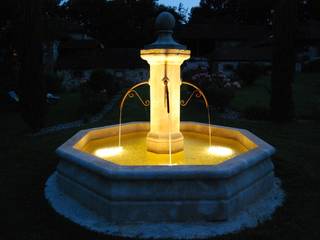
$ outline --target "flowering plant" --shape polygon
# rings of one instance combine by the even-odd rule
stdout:
[[[192,81],[196,82],[201,86],[207,86],[213,84],[214,84],[218,87],[223,88],[234,88],[238,89],[241,88],[241,84],[237,81],[235,81],[231,78],[221,72],[209,74],[207,70],[206,72],[202,72],[194,74],[192,77]]]
[[[199,85],[206,95],[208,99],[211,106],[218,111],[224,111],[229,105],[234,96],[235,90],[241,88],[241,84],[237,81],[236,81],[231,78],[220,72],[211,74],[207,69],[206,71],[198,72],[192,76],[192,81]]]

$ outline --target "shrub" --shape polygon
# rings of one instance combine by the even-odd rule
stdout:
[[[108,73],[103,70],[94,70],[91,74],[89,81],[82,84],[80,89],[81,93],[81,102],[80,111],[84,118],[88,118],[91,115],[98,113],[102,108],[108,101],[119,89],[119,85],[118,80],[112,74]]]
[[[224,67],[224,71],[233,71],[234,69],[234,65],[230,64],[224,64],[223,69]]]
[[[63,77],[62,75],[55,72],[47,72],[49,73],[44,73],[44,77],[46,82],[47,87],[47,91],[50,92],[56,93],[60,91],[62,88]]]
[[[117,88],[120,90],[128,89],[134,85],[135,84],[137,83],[132,81],[131,81],[124,78],[118,78],[116,79],[117,83]]]
[[[205,93],[211,106],[215,109],[219,111],[224,111],[229,105],[234,96],[235,92],[233,88],[229,87],[219,87],[217,84],[213,83],[209,86],[209,87],[205,89]]]
[[[270,110],[268,107],[253,105],[254,106],[250,106],[244,109],[243,114],[245,118],[252,120],[270,120],[271,115],[270,114]]]
[[[316,59],[316,60],[311,61],[307,63],[303,66],[303,72],[309,72],[311,73],[316,72],[320,72],[320,59]]]
[[[198,69],[187,69],[189,70],[185,70],[181,72],[181,77],[183,81],[191,81],[194,75],[196,75],[200,73],[202,73],[205,71]]]
[[[263,73],[263,68],[256,64],[240,64],[236,71],[235,72],[238,77],[243,84],[244,85],[249,86],[253,84]]]
[[[115,94],[118,91],[119,87],[119,86],[115,78],[112,74],[108,73],[107,73],[103,70],[94,70],[91,74],[88,84],[89,88],[96,92],[100,92],[106,90],[109,96],[111,96]]]
[[[91,115],[98,113],[107,102],[108,100],[108,95],[106,91],[105,90],[97,91],[93,90],[89,83],[86,83],[82,84],[80,89],[81,97],[80,109],[79,110],[81,115],[85,118]]]
[[[218,111],[224,111],[229,105],[235,93],[235,89],[242,87],[239,82],[235,81],[222,73],[216,73],[210,74],[206,71],[202,71],[192,76],[192,81],[202,89],[206,95],[211,106]]]

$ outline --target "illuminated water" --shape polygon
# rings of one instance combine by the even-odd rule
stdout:
[[[115,136],[102,139],[92,140],[85,145],[81,150],[82,151],[92,154],[109,161],[121,165],[133,166],[152,165],[216,165],[247,151],[248,149],[235,140],[212,136],[212,146],[209,151],[208,139],[207,135],[197,133],[183,132],[184,138],[184,151],[172,155],[171,160],[169,154],[157,154],[146,151],[146,138],[147,132],[135,132],[137,133],[123,134],[121,142],[122,148],[118,149],[118,136]]]

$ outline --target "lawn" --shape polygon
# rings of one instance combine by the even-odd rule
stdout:
[[[61,94],[59,94],[60,99],[57,103],[48,105],[48,111],[46,119],[46,124],[47,126],[51,126],[59,123],[63,123],[72,121],[79,120],[81,115],[80,112],[80,106],[81,96],[79,91],[74,91],[76,92],[65,92]]]
[[[66,130],[52,134],[40,136],[31,136],[27,134],[27,128],[17,113],[12,112],[4,114],[0,119],[1,136],[0,157],[2,164],[0,177],[1,181],[1,202],[4,224],[0,233],[0,239],[85,239],[119,239],[88,231],[65,219],[53,211],[45,199],[43,191],[46,180],[55,169],[59,160],[54,153],[55,149],[80,129]],[[274,124],[269,122],[240,120],[229,121],[216,119],[214,123],[217,124],[248,129],[277,148],[278,152],[273,160],[275,167],[276,174],[282,181],[287,197],[284,206],[277,210],[272,219],[253,229],[234,234],[227,235],[218,239],[282,239],[319,239],[320,231],[318,227],[319,215],[318,208],[320,197],[318,187],[320,183],[319,170],[319,144],[320,126],[319,122],[306,120],[297,120],[289,124],[283,125]],[[143,120],[148,119],[148,110],[138,104],[136,99],[129,99],[124,110],[124,121]],[[190,106],[183,111],[182,119],[198,119],[205,121],[206,117],[205,112],[199,106],[197,102],[192,102]],[[100,122],[86,127],[101,126],[118,122],[118,109],[116,105],[113,110]]]
[[[308,73],[302,73],[297,75],[293,84],[293,95],[295,107],[296,116],[299,118],[309,119],[314,117],[317,111],[320,115],[320,73],[314,73],[312,74]],[[261,77],[251,86],[245,87],[237,91],[234,99],[231,104],[231,107],[239,111],[242,111],[251,106],[255,106],[268,107],[270,102],[270,77]]]

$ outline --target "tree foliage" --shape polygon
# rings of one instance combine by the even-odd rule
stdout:
[[[41,0],[35,0],[31,2],[24,0],[22,6],[24,10],[23,19],[23,24],[18,34],[24,35],[23,41],[20,42],[18,54],[20,55],[21,67],[19,74],[19,90],[22,118],[35,130],[36,130],[44,126],[44,124],[46,97],[45,87],[42,72],[42,36],[43,28],[42,30],[43,15],[41,9]]]
[[[308,10],[309,16],[311,19],[320,20],[320,1],[318,0],[309,0],[308,5]]]
[[[139,1],[131,0],[115,0],[111,1],[99,0],[70,0],[63,5],[63,7],[65,14],[69,19],[78,23],[85,28],[87,33],[103,42],[106,46],[121,47],[142,47],[146,42],[150,42],[152,39],[152,34],[150,37],[150,32],[153,32],[154,18],[163,10],[169,11],[176,16],[178,24],[184,22],[184,15],[175,8],[158,5],[156,0],[143,0]]]
[[[15,90],[19,93],[21,115],[25,121],[31,128],[35,130],[43,127],[45,122],[46,96],[46,89],[43,74],[43,43],[47,40],[48,36],[52,36],[49,26],[46,27],[44,23],[58,11],[60,0],[35,0],[31,1],[25,0],[5,0],[1,2],[0,15],[1,47],[6,54],[4,62],[8,63],[7,74],[9,77],[7,82],[10,82],[10,88],[6,90]],[[16,81],[16,85],[11,83]],[[5,83],[0,85],[6,86]]]
[[[234,23],[257,24],[261,25],[268,24],[271,20],[271,10],[274,3],[274,0],[231,0],[228,1],[224,0],[200,0],[200,6],[192,9],[190,19],[191,22],[199,23],[200,22],[215,22]]]
[[[295,38],[298,7],[297,0],[281,0],[278,4],[275,10],[274,36],[272,72],[271,89],[271,100],[270,104],[271,108],[271,118],[277,122],[284,122],[292,120],[294,116],[294,108],[292,88],[292,84],[294,79],[295,65]]]
[[[246,24],[253,25],[264,25],[268,26],[272,24],[274,18],[273,14],[276,7],[280,0],[227,0],[200,0],[200,7],[196,7],[191,10],[190,19],[190,23],[210,23],[214,22]],[[316,0],[298,0],[297,5],[298,3],[297,20],[302,21],[312,18],[319,18],[320,14],[320,1]]]

